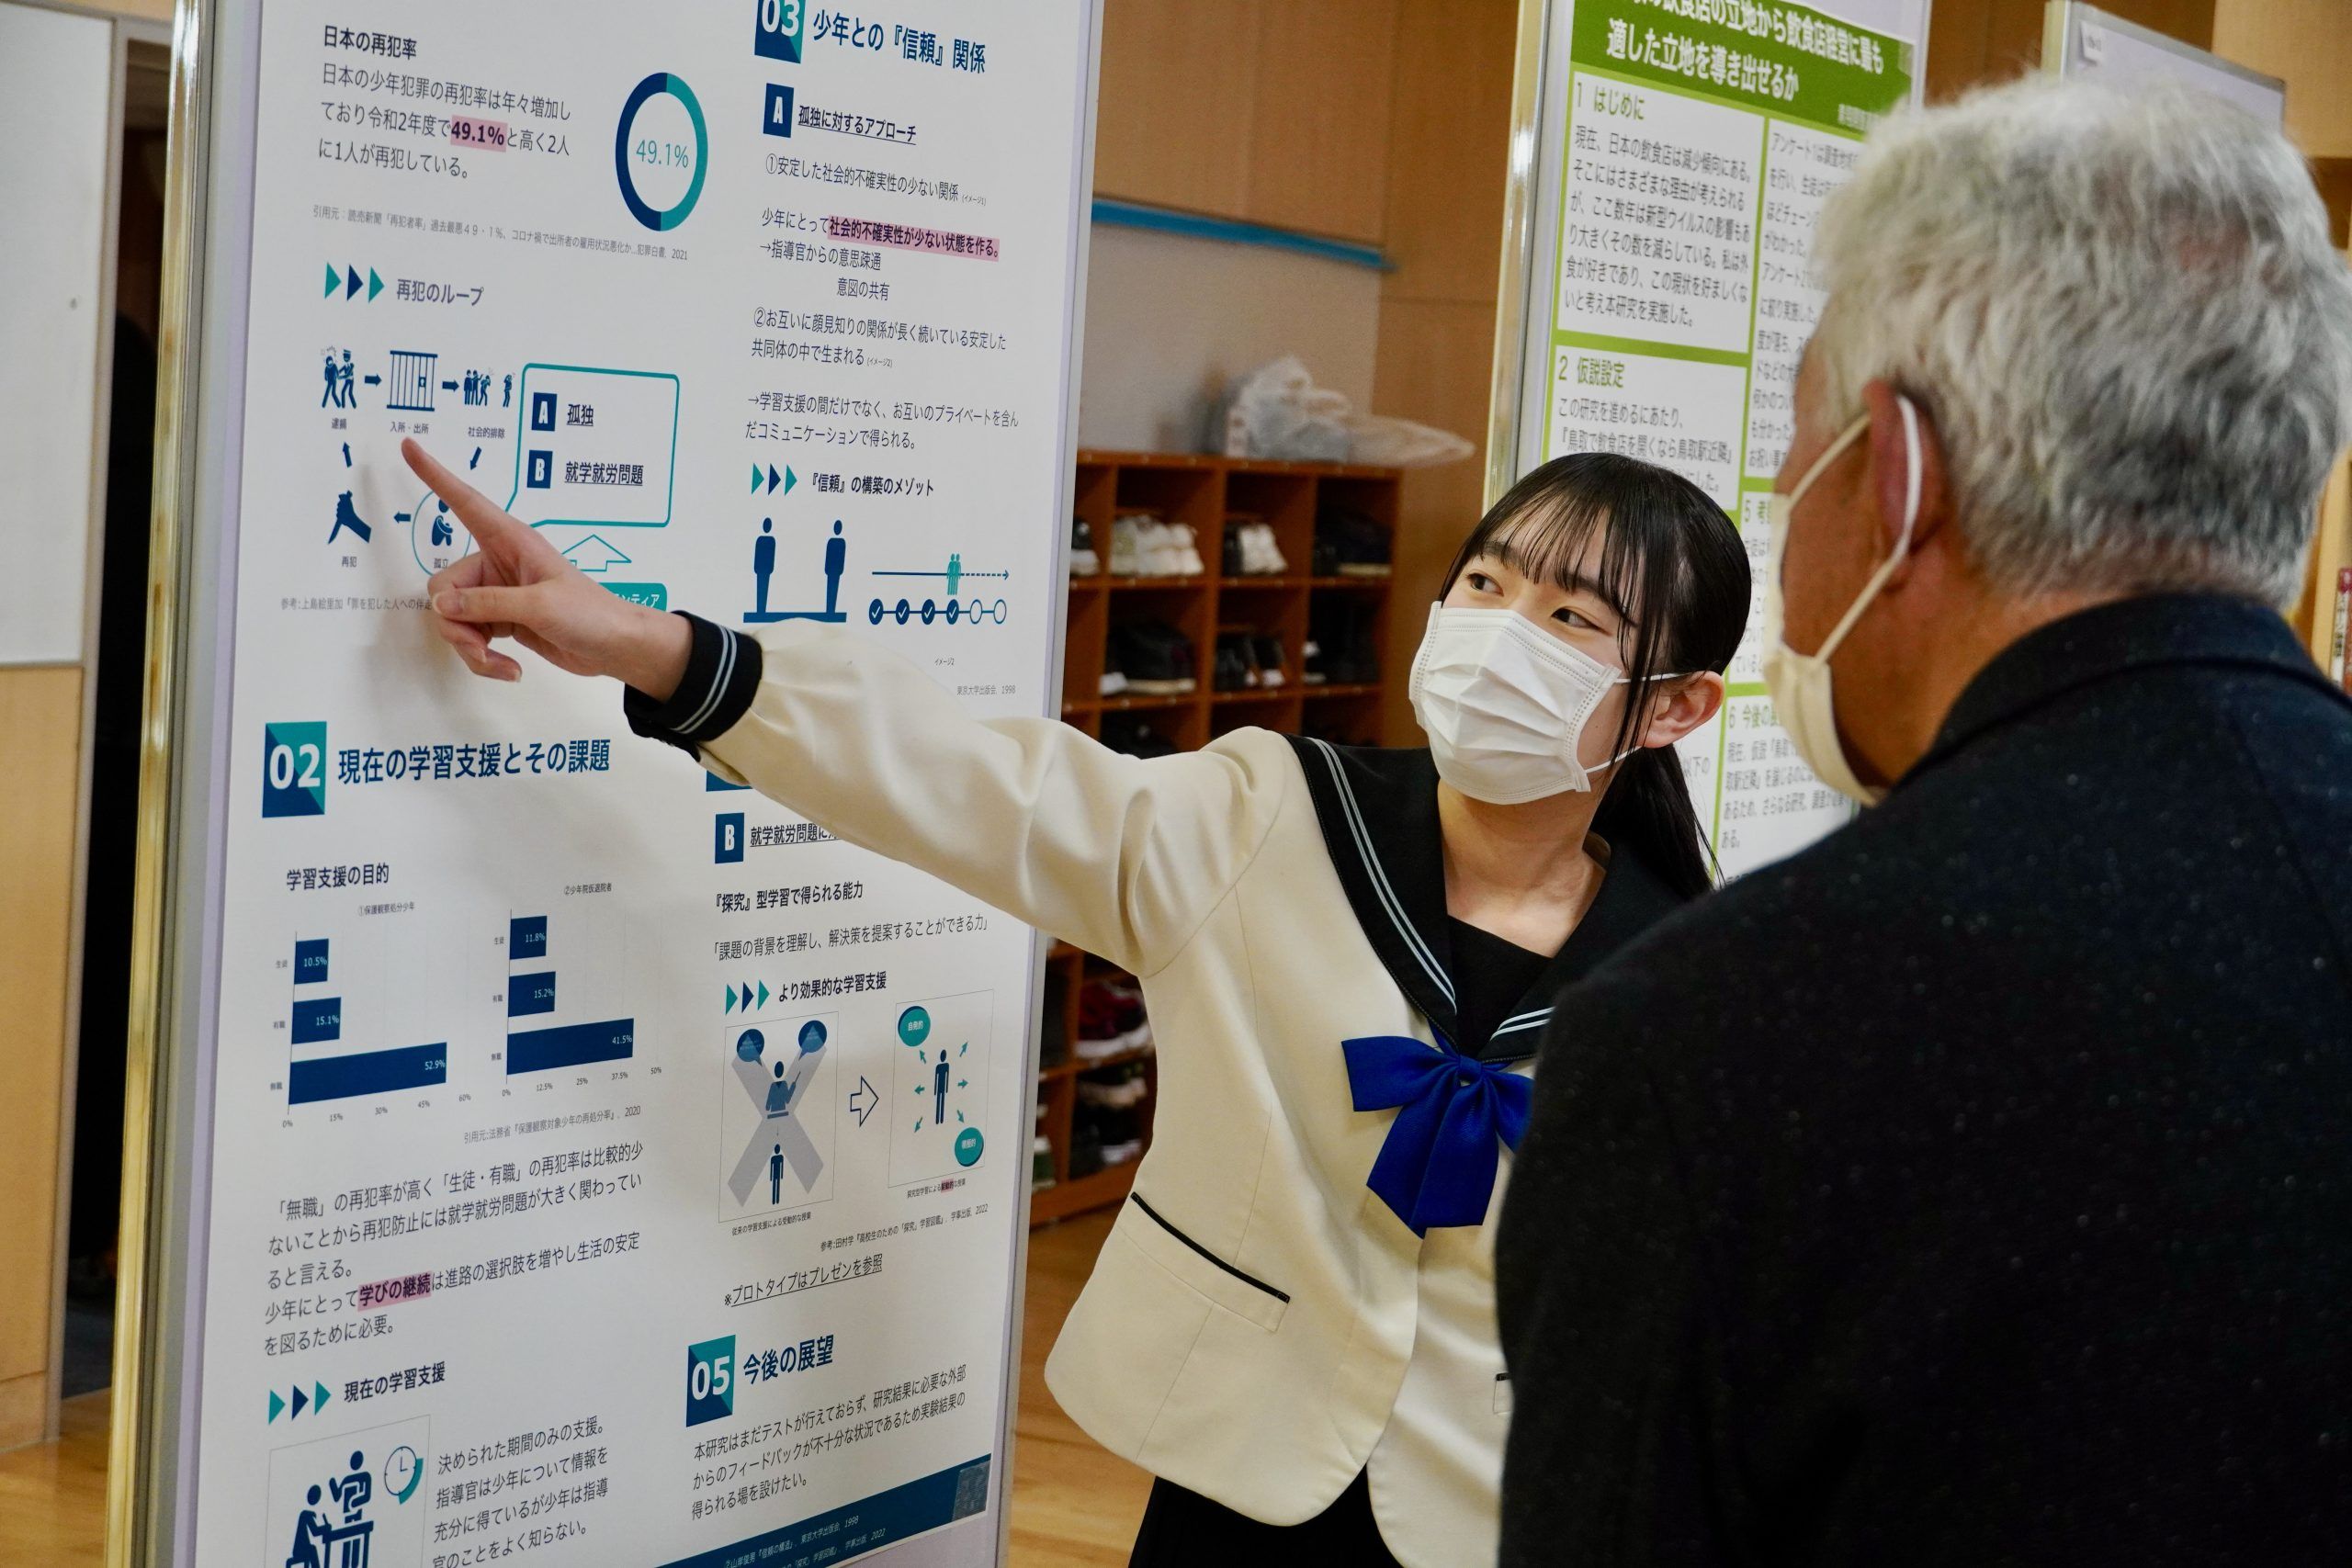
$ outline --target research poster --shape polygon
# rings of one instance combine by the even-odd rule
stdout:
[[[1543,100],[1544,159],[1539,163],[1518,434],[1521,470],[1572,451],[1619,451],[1684,473],[1734,516],[1760,586],[1768,562],[1767,496],[1793,434],[1792,388],[1798,357],[1822,307],[1807,266],[1812,235],[1826,197],[1849,176],[1869,128],[1915,96],[1927,24],[1927,0],[1869,0],[1819,8],[1771,0],[1562,0],[1550,11]],[[1754,604],[1720,719],[1681,744],[1686,774],[1727,876],[1784,856],[1847,820],[1851,808],[1804,766],[1778,724],[1761,680]]]
[[[241,362],[222,814],[204,1182],[192,1237],[201,1335],[186,1562],[292,1568],[696,1568],[995,1561],[1030,1108],[1031,931],[628,732],[616,685],[565,677],[526,654],[519,684],[473,679],[429,632],[425,581],[470,548],[466,530],[399,460],[413,436],[617,595],[752,630],[798,621],[842,627],[914,659],[983,717],[1049,712],[1068,511],[1066,436],[1093,22],[1084,0],[1029,4],[416,0],[270,0],[217,10],[259,62],[224,104],[216,155],[251,158],[249,243],[243,330],[213,349]]]

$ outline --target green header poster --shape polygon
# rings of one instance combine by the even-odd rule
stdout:
[[[1842,12],[1761,0],[1565,0],[1553,10],[1544,97],[1546,142],[1522,384],[1521,468],[1571,452],[1615,451],[1668,466],[1696,481],[1736,520],[1760,582],[1768,548],[1766,498],[1793,432],[1792,395],[1797,360],[1823,303],[1807,270],[1813,231],[1826,196],[1849,176],[1869,128],[1912,99],[1928,12],[1924,0],[1858,0]],[[1795,757],[1761,684],[1753,612],[1748,635],[1729,671],[1730,696],[1721,719],[1682,745],[1687,774],[1728,875],[1787,854],[1846,819],[1849,807]]]

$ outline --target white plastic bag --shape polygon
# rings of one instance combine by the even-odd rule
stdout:
[[[1345,422],[1351,405],[1341,393],[1314,387],[1310,372],[1296,356],[1287,355],[1254,370],[1237,386],[1227,402],[1223,435],[1224,454],[1228,457],[1327,462],[1346,462],[1351,443]]]
[[[1450,433],[1406,420],[1354,412],[1343,393],[1316,387],[1306,367],[1295,355],[1286,355],[1256,369],[1239,382],[1226,401],[1220,441],[1225,456],[1403,468],[1434,466],[1466,458],[1476,450],[1472,443]]]
[[[1346,421],[1351,438],[1351,461],[1361,465],[1398,468],[1418,468],[1440,466],[1470,457],[1476,449],[1472,442],[1452,433],[1415,422],[1386,416],[1351,414]]]

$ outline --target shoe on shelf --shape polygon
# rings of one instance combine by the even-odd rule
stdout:
[[[1282,642],[1279,637],[1267,635],[1252,637],[1251,642],[1258,671],[1258,684],[1263,689],[1276,689],[1287,683],[1287,677],[1284,667]]]
[[[1072,524],[1069,571],[1073,577],[1100,575],[1102,568],[1100,558],[1095,549],[1091,527],[1083,518],[1074,518]]]
[[[1321,646],[1317,639],[1311,636],[1304,642],[1302,653],[1302,682],[1306,685],[1318,685],[1328,683],[1329,677],[1324,662]]]
[[[1247,651],[1247,639],[1241,636],[1229,634],[1219,637],[1216,646],[1213,674],[1213,689],[1221,693],[1238,692],[1256,685],[1250,660]]]
[[[1334,508],[1320,514],[1317,519],[1315,547],[1317,575],[1378,580],[1391,577],[1391,548],[1388,532],[1368,515],[1347,508]]]
[[[1103,744],[1113,750],[1143,759],[1149,759],[1174,754],[1180,749],[1158,733],[1145,715],[1126,713],[1114,713],[1104,716],[1101,738]]]
[[[1198,548],[1197,534],[1189,524],[1165,525],[1165,540],[1171,569],[1169,575],[1199,576],[1204,573],[1204,563]]]
[[[1228,521],[1224,542],[1224,571],[1229,576],[1279,576],[1287,570],[1287,564],[1279,548],[1272,525],[1245,515]]]
[[[1288,570],[1288,563],[1281,550],[1272,525],[1261,523],[1252,531],[1256,545],[1256,551],[1260,564],[1258,569],[1263,575],[1277,576],[1284,574]]]
[[[1192,642],[1175,628],[1156,621],[1124,622],[1114,626],[1112,633],[1119,650],[1118,665],[1126,673],[1128,692],[1142,695],[1170,695],[1189,694],[1197,690],[1197,666]]]
[[[1374,608],[1350,596],[1340,596],[1334,600],[1316,604],[1312,611],[1310,649],[1307,681],[1315,682],[1317,665],[1328,682],[1345,685],[1375,684],[1380,679],[1380,652],[1374,638]]]
[[[1080,1022],[1073,1055],[1083,1060],[1094,1060],[1138,1049],[1152,1043],[1152,1034],[1138,989],[1109,980],[1092,980],[1082,986],[1080,998]]]
[[[1132,516],[1115,518],[1112,525],[1110,569],[1112,574],[1124,577],[1140,575],[1141,547],[1140,522],[1150,521]]]

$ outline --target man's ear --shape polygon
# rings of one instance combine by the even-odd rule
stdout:
[[[1901,547],[1913,477],[1914,436],[1906,432],[1905,406],[1910,407],[1916,439],[1917,511],[1911,530],[1909,553],[1914,554],[1951,521],[1949,475],[1939,433],[1928,410],[1882,378],[1866,383],[1862,396],[1871,421],[1868,440],[1871,457],[1872,493],[1880,522],[1882,558]]]
[[[1645,749],[1669,745],[1703,727],[1716,716],[1726,694],[1723,676],[1708,671],[1678,682],[1659,692],[1638,739]]]

